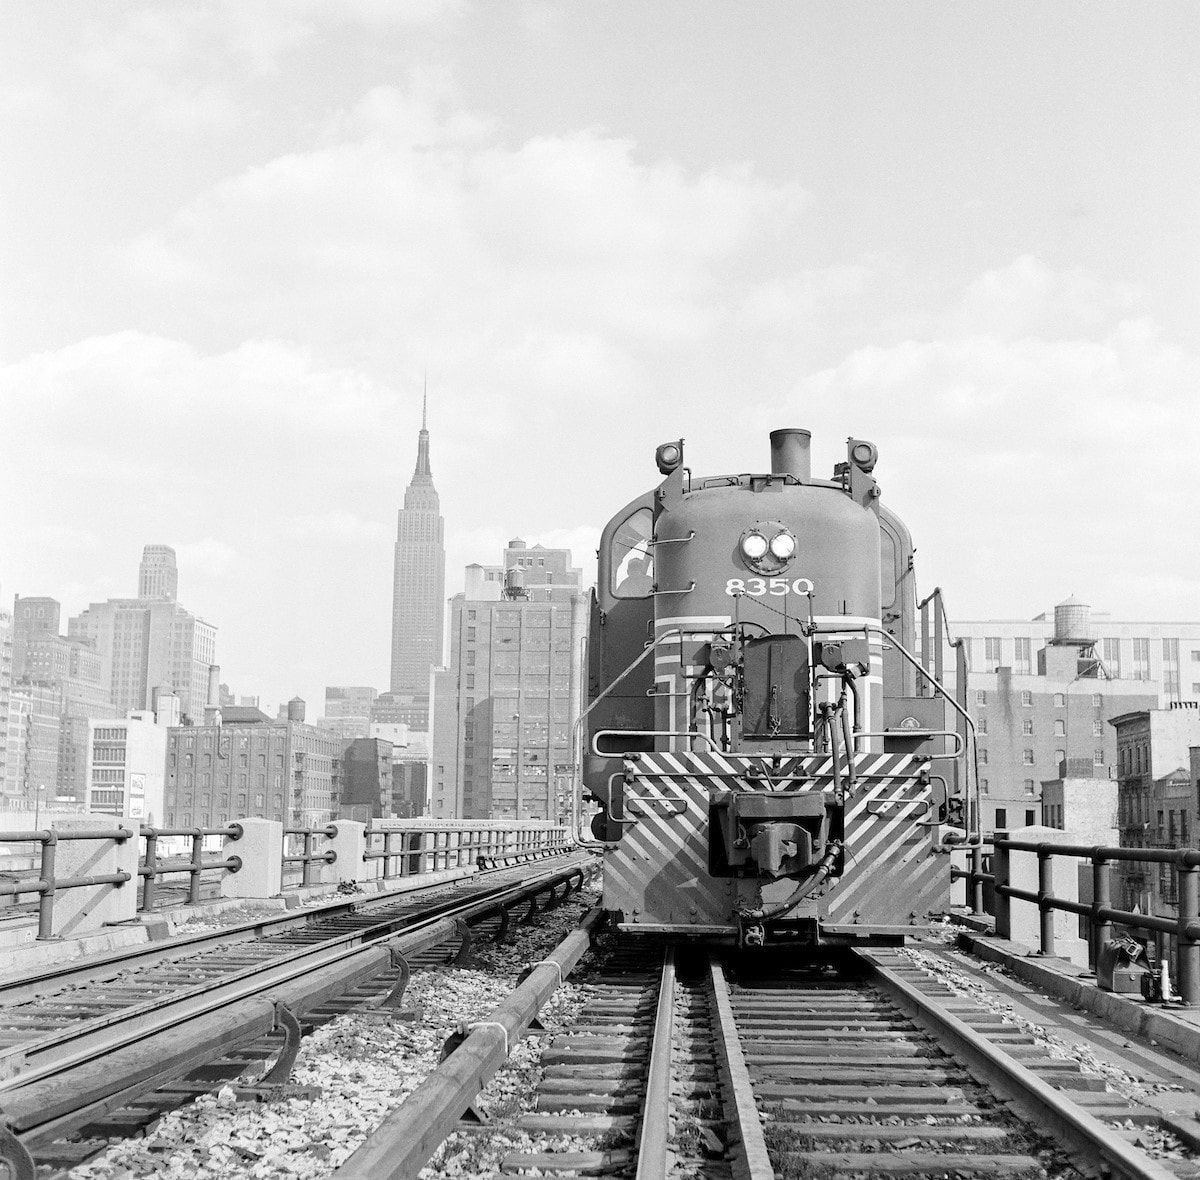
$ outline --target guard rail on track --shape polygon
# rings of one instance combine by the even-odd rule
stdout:
[[[953,866],[951,878],[967,882],[970,912],[976,914],[993,913],[997,936],[1013,938],[1013,902],[1035,905],[1039,915],[1039,952],[1052,957],[1056,952],[1055,912],[1072,913],[1083,917],[1089,945],[1089,960],[1094,969],[1104,948],[1114,940],[1114,926],[1161,937],[1165,942],[1160,951],[1173,964],[1181,998],[1188,1006],[1200,1006],[1200,851],[1187,849],[1153,849],[1059,843],[1014,838],[1005,830],[968,847],[968,867]],[[1169,866],[1178,879],[1177,915],[1141,914],[1113,907],[1112,865],[1132,863]],[[1054,857],[1068,858],[1091,867],[1091,898],[1088,902],[1054,894]],[[1036,855],[1036,888],[1026,888],[1014,879],[1013,852]],[[985,910],[985,891],[993,897],[991,911]]]

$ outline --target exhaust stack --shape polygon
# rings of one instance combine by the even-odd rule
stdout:
[[[770,432],[771,453],[771,473],[775,475],[789,475],[805,483],[811,481],[811,456],[810,452],[811,434],[808,430],[790,428],[777,430]]]

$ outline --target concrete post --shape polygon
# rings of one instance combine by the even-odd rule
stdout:
[[[136,920],[139,892],[138,868],[140,821],[101,813],[88,814],[55,820],[54,827],[59,836],[55,860],[55,879],[84,878],[126,872],[130,879],[121,884],[104,884],[57,890],[54,901],[53,932],[56,937],[75,938],[96,933],[105,925]],[[91,830],[112,831],[122,827],[132,834],[126,839],[65,839],[70,833]]]
[[[322,883],[354,882],[360,883],[372,877],[363,858],[366,846],[366,823],[339,819],[334,824],[336,835],[325,840],[323,847],[336,852],[336,860],[331,864],[320,865]]]
[[[1076,903],[1079,899],[1078,878],[1073,857],[1054,857],[1052,873],[1040,877],[1038,853],[1012,850],[1009,854],[1008,883],[1016,888],[1037,894],[1040,881],[1052,880],[1052,896]],[[1078,916],[1068,911],[1052,910],[1045,915],[1047,928],[1052,926],[1052,954],[1069,960],[1084,969],[1088,968],[1088,942],[1079,937]],[[1036,903],[1009,897],[1008,939],[1037,948],[1043,944],[1043,917]],[[1033,826],[1010,832],[1011,838],[1031,843],[1056,844],[1084,844],[1084,840],[1079,834],[1041,826]]]
[[[970,893],[969,883],[961,876],[951,880],[950,891],[950,907],[955,908],[963,908],[967,906]],[[950,846],[950,863],[953,869],[965,872],[969,869],[969,850],[964,846]]]
[[[227,872],[222,878],[221,893],[224,898],[264,898],[278,896],[282,886],[283,826],[280,822],[253,817],[238,821],[243,833],[238,840],[227,836],[223,839],[223,857],[238,856],[242,867],[236,872]]]

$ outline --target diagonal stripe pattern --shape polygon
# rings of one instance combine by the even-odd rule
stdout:
[[[689,925],[734,924],[737,880],[713,877],[709,870],[709,804],[714,790],[767,790],[791,793],[834,792],[833,763],[828,755],[797,755],[780,761],[711,751],[659,752],[632,755],[626,759],[625,812],[631,823],[617,846],[606,853],[604,905],[624,912],[625,920],[673,926],[684,932]],[[907,925],[946,903],[949,886],[948,858],[935,849],[936,828],[920,823],[929,820],[930,787],[917,777],[926,760],[907,754],[862,753],[855,757],[856,785],[845,812],[845,871],[822,899],[822,915],[835,922],[853,922],[867,935],[872,926]]]

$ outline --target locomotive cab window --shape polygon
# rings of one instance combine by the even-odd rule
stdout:
[[[654,565],[650,542],[653,526],[653,514],[650,508],[643,507],[636,510],[618,526],[613,535],[610,563],[612,574],[612,594],[619,598],[645,598],[650,596],[654,583]]]

